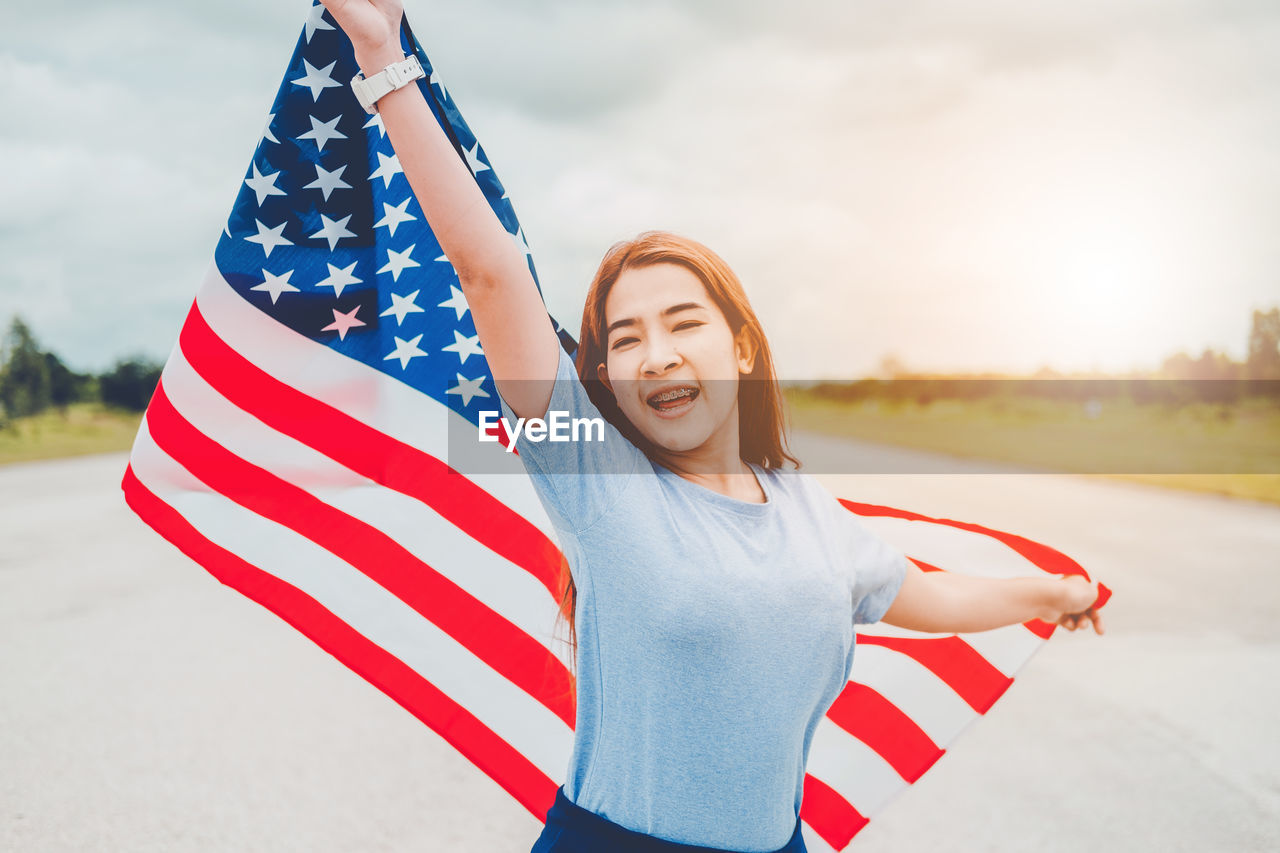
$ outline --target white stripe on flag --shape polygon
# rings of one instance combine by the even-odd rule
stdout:
[[[875,690],[909,717],[937,745],[943,746],[979,715],[946,682],[909,656],[885,647],[869,644],[858,644],[855,651],[851,680]]]
[[[816,833],[807,823],[802,822],[801,829],[807,853],[839,853]]]
[[[917,632],[880,622],[858,631],[858,637],[872,637],[930,639],[954,636],[963,640],[1002,674],[1012,677],[1018,670],[1041,646],[1045,641],[1020,623],[980,632],[971,632],[955,634],[941,634]],[[863,647],[859,646],[856,654],[860,654]]]
[[[879,516],[857,516],[882,539],[892,543],[909,556],[947,570],[975,576],[1001,578],[1009,577],[1044,576],[1044,571],[1004,543],[989,535],[940,523]]]
[[[448,434],[465,435],[477,432],[477,427],[453,411],[398,380],[294,332],[245,301],[225,280],[214,263],[210,265],[196,299],[201,314],[215,333],[235,351],[278,380],[407,445],[447,463]],[[556,539],[553,527],[517,455],[493,443],[490,462],[498,473],[466,477],[530,522],[551,539]]]
[[[210,491],[154,443],[144,419],[134,449],[131,463],[137,479],[161,500],[181,514],[201,535],[228,551],[301,590],[375,644],[395,656],[466,709],[552,779],[562,779],[572,747],[573,731],[547,708],[478,659],[470,651],[396,597],[343,560],[292,531]]]
[[[1014,624],[982,632],[957,634],[998,670],[1007,676],[1013,677],[1022,666],[1047,642],[1020,624]]]
[[[824,716],[815,729],[808,764],[808,773],[832,788],[864,816],[868,816],[877,810],[892,796],[908,785],[891,765],[872,749]]]
[[[172,355],[163,373],[163,388],[174,408],[205,435],[240,458],[298,486],[325,503],[374,527],[554,652],[565,643],[552,641],[558,607],[544,586],[533,575],[490,550],[441,517],[430,506],[374,482],[271,427],[235,406],[202,379],[179,350]]]

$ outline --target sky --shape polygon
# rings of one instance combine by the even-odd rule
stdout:
[[[523,224],[552,314],[576,333],[588,282],[607,247],[650,227],[678,231],[710,245],[737,271],[768,335],[782,378],[856,378],[876,374],[886,355],[913,369],[945,372],[1154,369],[1172,352],[1212,347],[1243,361],[1252,310],[1280,304],[1280,8],[1273,0],[1143,0],[860,2],[844,0],[527,3],[503,0],[408,0],[408,18],[504,183]],[[0,322],[20,313],[42,344],[78,370],[100,370],[128,354],[165,358],[209,263],[306,15],[309,0],[183,4],[143,0],[105,4],[47,0],[7,17],[0,49]]]

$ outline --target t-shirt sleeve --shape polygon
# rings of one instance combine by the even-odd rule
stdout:
[[[892,604],[905,578],[908,559],[904,553],[873,533],[852,513],[837,504],[837,510],[841,515],[853,577],[852,599],[854,624],[877,623]]]
[[[556,378],[547,411],[541,420],[548,426],[542,439],[531,439],[527,431],[528,421],[515,442],[516,450],[545,507],[573,532],[581,531],[595,522],[618,500],[630,479],[649,465],[645,454],[605,419],[588,395],[567,352],[560,347]],[[518,418],[499,393],[501,414],[514,429]]]

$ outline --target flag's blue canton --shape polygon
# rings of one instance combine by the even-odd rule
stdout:
[[[351,44],[322,6],[315,4],[300,38],[214,258],[223,276],[247,300],[290,328],[406,383],[476,422],[478,410],[497,408],[496,391],[455,272],[428,226],[377,116],[366,115],[348,85],[358,71]],[[527,244],[510,202],[478,143],[423,51],[402,32],[402,48],[415,51],[428,76],[417,82],[512,239],[529,256]],[[556,325],[563,342],[572,351],[574,341]]]

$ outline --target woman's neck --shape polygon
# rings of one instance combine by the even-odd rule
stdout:
[[[762,487],[751,468],[743,462],[743,472],[731,474],[719,473],[703,474],[683,472],[672,468],[672,470],[679,476],[725,496],[752,503],[765,503],[767,499]]]
[[[750,466],[741,459],[737,434],[735,430],[731,435],[725,435],[720,441],[710,440],[699,447],[685,452],[671,452],[659,447],[655,459],[678,476],[726,496],[745,501],[763,503],[766,497]]]

